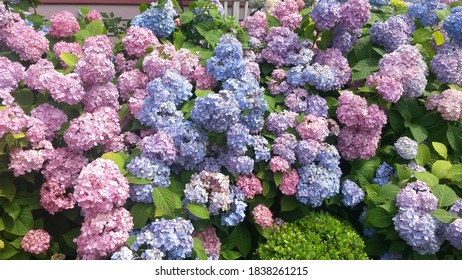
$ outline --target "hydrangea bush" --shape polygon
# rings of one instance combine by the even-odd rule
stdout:
[[[0,2],[0,259],[111,259],[115,260],[304,258],[321,259],[462,259],[462,7],[460,2],[429,0],[406,3],[401,1],[333,0],[302,1],[298,0],[253,1],[254,11],[240,23],[225,14],[219,1],[197,0],[184,10],[175,0],[164,0],[140,6],[140,14],[121,27],[116,17],[85,8],[75,11],[62,11],[47,19],[33,12],[38,2],[22,0]],[[277,249],[287,235],[301,246],[283,253]],[[329,223],[330,227],[320,228],[313,221]],[[309,248],[310,252],[300,252],[299,248]]]

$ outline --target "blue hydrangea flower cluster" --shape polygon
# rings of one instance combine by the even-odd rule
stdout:
[[[266,140],[263,136],[257,135],[251,135],[250,146],[252,146],[254,150],[255,157],[255,161],[258,162],[263,161],[267,162],[270,158],[270,150],[268,147],[268,140]]]
[[[396,152],[404,159],[409,159],[407,160],[415,159],[418,153],[418,143],[414,140],[413,140],[408,137],[400,137],[395,143],[393,147]]]
[[[247,146],[251,143],[252,139],[252,137],[250,134],[250,130],[246,127],[243,125],[239,123],[237,123],[229,128],[229,129],[226,133],[227,144],[229,149],[235,153],[238,154],[242,154],[242,155],[246,153],[248,149]]]
[[[188,220],[181,218],[170,220],[158,219],[143,227],[137,236],[136,240],[131,247],[131,249],[136,251],[140,249],[156,249],[162,252],[169,259],[174,260],[183,259],[192,255],[193,243],[193,239],[192,234],[194,230],[192,223]],[[145,252],[145,257],[147,258],[151,256],[158,256],[159,252],[150,252],[152,251]]]
[[[238,121],[240,112],[237,102],[231,93],[223,91],[218,94],[210,94],[203,98],[199,97],[197,98],[191,114],[192,121],[210,131],[217,132],[223,132]]]
[[[131,251],[128,247],[124,246],[119,249],[120,250],[116,252],[111,256],[111,260],[133,260],[135,257],[132,250]]]
[[[176,13],[173,7],[171,0],[168,0],[166,4],[162,7],[151,7],[139,15],[135,16],[131,22],[131,26],[134,26],[146,28],[152,31],[154,35],[160,38],[167,38],[173,31],[175,27],[174,24],[174,17]]]
[[[157,248],[153,248],[151,249],[147,249],[141,254],[141,258],[145,260],[162,260],[164,256],[164,253],[158,249]]]
[[[153,95],[149,95],[144,101],[143,105],[137,117],[137,118],[142,124],[153,128],[157,130],[168,127],[172,126],[176,126],[183,120],[183,116],[182,112],[178,110],[174,103],[169,101],[167,102],[158,102]]]
[[[219,42],[214,51],[214,56],[210,58],[207,62],[206,66],[208,74],[212,75],[216,80],[220,81],[225,80],[231,78],[239,78],[245,73],[246,65],[245,61],[243,58],[243,52],[242,45],[232,34],[226,34],[219,38]]]
[[[376,184],[383,186],[389,183],[390,181],[390,177],[395,175],[395,173],[393,169],[388,163],[384,162],[376,169],[375,174],[375,176],[372,181]]]
[[[192,84],[186,79],[175,71],[171,70],[167,70],[161,78],[157,78],[148,83],[147,88],[148,94],[154,98],[152,99],[159,103],[172,102],[177,106],[180,106],[183,102],[189,99],[192,95]]]
[[[272,147],[273,154],[277,155],[281,157],[291,164],[295,163],[296,159],[295,150],[298,141],[297,140],[295,136],[295,135],[289,133],[285,133],[275,139],[274,143]]]
[[[384,47],[385,51],[390,52],[396,50],[399,46],[411,43],[411,37],[415,30],[415,26],[413,18],[405,14],[393,16],[384,22],[379,21],[374,23],[371,27],[370,32],[371,37],[371,41],[379,45]]]
[[[415,0],[409,8],[408,13],[411,16],[419,20],[422,25],[431,27],[435,25],[440,21],[436,13],[436,9],[444,9],[445,6],[437,0]]]
[[[399,234],[399,236],[419,254],[433,254],[438,251],[444,239],[443,233],[444,229],[441,222],[431,215],[431,212],[437,209],[437,205],[438,199],[430,192],[430,188],[423,182],[417,181],[412,183],[408,183],[405,188],[398,193],[396,199],[396,205],[398,208],[398,214],[393,218],[395,229]]]
[[[153,190],[153,186],[150,184],[139,185],[135,184],[130,184],[129,195],[130,198],[133,202],[144,203],[148,204],[153,203],[152,194]]]
[[[343,182],[342,186],[342,190],[341,190],[343,198],[342,199],[342,203],[346,206],[352,207],[356,205],[364,200],[365,194],[363,190],[354,182],[348,179]]]
[[[461,218],[454,221],[448,225],[446,227],[445,237],[456,249],[461,250],[462,250],[462,199],[458,199],[450,209],[449,212],[450,213],[454,215],[458,215]]]
[[[321,65],[318,63],[314,63],[313,65],[301,66],[297,66],[290,69],[287,74],[287,80],[289,85],[296,86],[302,86],[306,84],[313,85],[317,89],[323,91],[328,91],[332,89],[335,83],[335,75],[332,68],[326,65]]]
[[[164,162],[160,160],[155,159],[151,159],[141,156],[139,156],[132,159],[127,165],[127,170],[132,174],[139,178],[144,178],[152,180],[152,183],[156,186],[168,187],[170,184],[170,167]]]
[[[447,17],[445,19],[443,23],[443,28],[447,33],[451,38],[452,36],[453,41],[461,46],[462,46],[462,6],[456,7],[451,9],[451,14]]]
[[[316,0],[316,7],[312,11],[310,15],[313,20],[316,24],[316,27],[321,30],[325,30],[333,28],[337,24],[340,13],[340,8],[341,3],[336,0]]]
[[[446,43],[439,47],[436,54],[431,61],[430,64],[431,69],[441,83],[446,83],[453,84],[462,85],[462,47],[454,43],[450,42],[446,42]]]
[[[229,197],[230,199],[230,208],[227,213],[222,214],[221,219],[221,224],[225,226],[235,226],[244,220],[245,216],[245,211],[248,205],[244,202],[245,198],[245,195],[240,189],[233,185],[231,185],[229,189],[230,191]]]
[[[346,53],[352,50],[353,46],[355,45],[362,33],[362,28],[351,31],[347,29],[343,28],[335,28],[334,31],[332,42],[332,47],[337,49],[345,53]]]

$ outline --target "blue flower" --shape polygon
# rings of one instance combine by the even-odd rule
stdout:
[[[365,193],[364,192],[356,183],[350,180],[345,180],[342,185],[342,193],[343,197],[342,202],[345,206],[349,206],[352,207],[361,202],[364,200]]]
[[[230,188],[230,210],[226,213],[221,215],[221,224],[225,226],[235,226],[244,220],[245,216],[245,212],[247,205],[244,201],[245,197],[243,192],[235,186],[231,185]]]

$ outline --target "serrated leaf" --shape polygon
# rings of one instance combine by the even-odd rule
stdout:
[[[215,93],[211,90],[202,90],[196,89],[195,91],[195,95],[198,97],[203,97],[201,98],[205,97],[210,94]]]
[[[432,36],[432,31],[428,28],[420,28],[416,30],[415,31],[413,35],[413,39],[415,43],[422,43],[426,42],[430,40]]]
[[[426,166],[424,165],[430,160],[431,156],[430,150],[427,146],[423,144],[419,144],[418,149],[418,153],[415,159],[418,164],[422,166]]]
[[[263,189],[262,193],[264,197],[265,195],[265,198],[268,194],[270,190],[270,186],[268,182],[266,181],[265,180],[262,184]]]
[[[444,35],[439,31],[434,31],[433,33],[433,37],[437,46],[439,46],[443,45],[445,41],[444,39]]]
[[[448,153],[447,147],[442,143],[436,142],[432,142],[432,145],[435,150],[439,155],[445,159],[447,159]]]
[[[182,25],[191,22],[197,16],[191,11],[187,11],[183,13],[181,13],[179,18]]]
[[[132,206],[132,207],[130,211],[132,218],[133,216],[134,229],[139,229],[144,226],[145,226],[148,220],[152,215],[154,210],[154,205],[150,204],[141,203],[137,203]]]
[[[443,207],[447,207],[453,205],[459,198],[455,192],[451,188],[446,185],[437,185],[432,189],[432,193],[438,198],[438,205],[440,208]]]
[[[423,142],[424,140],[428,138],[428,131],[423,126],[416,124],[410,124],[409,127],[411,131],[411,133],[414,139],[419,143]]]
[[[166,215],[170,217],[174,217],[174,210],[177,209],[181,208],[181,202],[180,197],[176,194],[172,192],[167,188],[161,187],[155,187],[153,190],[153,194],[152,194],[155,207],[159,209]]]
[[[74,67],[78,61],[78,57],[75,55],[69,52],[64,52],[60,54],[60,59],[69,67]]]
[[[448,169],[446,176],[447,179],[458,182],[462,182],[462,164],[457,164]]]
[[[32,214],[32,212],[27,208],[23,208],[15,221],[9,217],[8,216],[5,220],[5,216],[3,217],[5,228],[6,231],[12,234],[16,235],[21,236],[25,235],[28,231],[32,229],[34,224],[34,220]]]
[[[104,26],[102,20],[91,21],[86,27],[86,29],[90,34],[90,36],[95,36],[100,35],[104,33]]]
[[[118,167],[123,176],[129,173],[125,168],[125,160],[119,153],[109,152],[102,155],[101,158],[113,161]]]
[[[448,161],[439,160],[432,164],[432,166],[431,173],[435,175],[438,179],[442,179],[446,177],[448,171],[452,166],[452,164]]]
[[[192,204],[192,203],[186,205],[186,209],[193,215],[200,219],[209,219],[210,217],[207,207],[201,204]]]
[[[379,68],[379,60],[375,58],[367,58],[358,62],[352,69],[359,72],[365,72],[370,73],[378,70]]]
[[[243,257],[241,253],[236,251],[230,251],[226,250],[228,251],[222,251],[221,254],[223,258],[223,259],[228,260],[234,260]]]
[[[392,225],[392,216],[385,209],[381,208],[373,208],[375,209],[368,210],[366,214],[365,221],[366,224],[369,225],[379,228],[385,228],[391,225]]]
[[[370,184],[365,186],[365,190],[367,195],[367,199],[372,201],[375,204],[380,204],[385,202],[385,199],[379,195],[380,189],[380,185]]]
[[[10,201],[11,201],[14,199],[16,192],[16,188],[14,184],[10,180],[2,178],[0,182],[0,197],[4,197]]]
[[[454,126],[449,125],[448,127],[447,134],[447,138],[450,145],[456,152],[462,152],[462,129],[459,128]]]
[[[450,213],[445,210],[441,209],[438,209],[433,212],[432,213],[433,216],[442,222],[447,224],[451,223],[457,219],[460,219],[460,217],[456,215]]]
[[[275,181],[276,186],[279,186],[282,182],[282,174],[279,172],[275,172],[273,175],[274,183]]]
[[[298,201],[295,196],[285,196],[285,195],[281,197],[281,212],[290,211],[291,211],[297,208],[299,205]]]
[[[19,251],[17,250],[11,245],[6,241],[4,241],[4,248],[2,249],[0,249],[0,260],[7,260],[11,258],[16,255]]]
[[[3,210],[15,221],[18,217],[21,212],[21,208],[19,204],[18,204],[13,201],[4,205],[4,209]]]
[[[194,237],[193,240],[194,244],[193,246],[193,250],[195,253],[197,258],[198,258],[201,260],[208,260],[207,255],[203,246],[202,242],[198,237]]]
[[[384,198],[386,199],[393,200],[397,197],[396,196],[401,189],[399,186],[392,184],[386,184],[379,189],[379,196]]]
[[[186,38],[183,33],[180,30],[173,33],[174,43],[175,49],[177,50],[181,49],[182,46]]]
[[[129,183],[134,184],[143,185],[147,184],[151,184],[152,180],[151,180],[144,178],[139,178],[133,175],[128,175],[124,177],[126,177]]]
[[[434,175],[428,172],[415,172],[414,174],[415,178],[426,183],[429,187],[433,189],[434,187],[438,185],[439,181],[439,179]]]
[[[236,227],[230,235],[229,237],[231,241],[235,244],[239,251],[245,256],[250,252],[251,248],[251,236],[249,230],[244,226],[241,224]]]

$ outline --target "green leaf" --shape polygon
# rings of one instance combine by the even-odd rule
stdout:
[[[109,152],[102,155],[101,158],[113,161],[118,167],[123,176],[129,173],[125,168],[125,160],[119,153]]]
[[[210,217],[209,212],[206,206],[201,204],[192,204],[192,203],[186,205],[186,209],[189,210],[190,213],[200,219],[209,219]]]
[[[144,178],[139,178],[135,176],[131,175],[128,175],[124,177],[126,177],[129,183],[134,184],[142,185],[147,184],[151,184],[152,180],[151,180]]]
[[[11,245],[7,241],[3,241],[4,243],[4,248],[2,249],[0,249],[0,260],[6,260],[11,258],[16,255],[19,251],[17,250]]]
[[[442,179],[446,177],[448,171],[452,166],[452,164],[448,161],[439,160],[432,164],[432,166],[431,173],[435,175],[438,179]]]
[[[451,214],[445,210],[441,209],[438,209],[433,212],[432,213],[433,216],[442,222],[447,224],[451,223],[457,219],[460,219],[460,217],[456,215],[452,214]]]
[[[410,124],[409,127],[411,131],[413,138],[419,143],[423,142],[424,140],[428,138],[428,132],[423,126],[416,124]]]
[[[4,205],[4,211],[15,221],[18,217],[21,212],[21,208],[19,204],[14,202],[6,203],[8,204]]]
[[[77,32],[73,35],[74,37],[81,41],[83,41],[88,38],[92,36],[92,35],[89,31],[84,29],[85,30],[81,30]]]
[[[445,41],[444,39],[444,35],[439,31],[434,31],[433,33],[433,37],[437,46],[439,46],[443,45]]]
[[[443,21],[446,17],[450,15],[450,11],[447,9],[439,9],[435,10],[435,11],[439,19]]]
[[[27,232],[33,228],[34,222],[33,218],[32,213],[28,208],[23,208],[17,219],[14,222],[11,218],[7,217],[6,220],[4,215],[3,219],[4,219],[5,230],[10,233],[15,235],[22,236],[26,234]]]
[[[298,201],[295,196],[285,196],[285,195],[281,197],[281,212],[290,211],[291,211],[297,208],[299,205]]]
[[[379,189],[379,196],[390,200],[395,200],[396,196],[400,190],[401,190],[399,186],[392,184],[386,184]]]
[[[447,134],[447,138],[451,147],[456,151],[460,153],[462,152],[462,129],[459,128],[454,126],[449,125],[448,128]]]
[[[268,29],[272,28],[273,27],[277,27],[281,26],[281,24],[278,18],[275,17],[271,15],[267,15],[267,21]]]
[[[2,178],[0,182],[0,197],[4,197],[10,201],[11,201],[14,199],[16,192],[16,188],[12,182],[13,181],[7,180],[9,179]]]
[[[379,60],[375,58],[367,58],[358,62],[352,69],[359,72],[366,72],[370,73],[375,71],[379,69]]]
[[[239,252],[235,251],[231,251],[227,250],[226,251],[222,251],[221,254],[223,258],[223,259],[228,260],[234,260],[243,257],[243,255]]]
[[[154,205],[150,204],[140,203],[135,203],[132,207],[130,211],[132,218],[133,216],[134,229],[139,229],[144,226],[145,226],[148,220],[152,215],[154,211]]]
[[[202,90],[196,89],[195,91],[195,95],[198,97],[202,97],[202,98],[207,96],[207,95],[215,93],[211,90]]]
[[[379,195],[380,187],[379,185],[373,184],[368,184],[370,185],[366,185],[365,190],[367,194],[367,200],[369,200],[371,201],[375,204],[381,204],[385,202],[385,199]]]
[[[447,207],[453,205],[459,198],[455,192],[451,188],[446,185],[436,185],[432,190],[433,194],[438,198],[438,205],[440,208],[443,207]]]
[[[413,35],[413,39],[415,43],[423,43],[430,40],[432,36],[432,32],[430,28],[420,28],[416,30]]]
[[[183,13],[181,13],[179,19],[180,17],[180,23],[183,25],[188,23],[192,21],[193,21],[196,16],[192,11],[187,11]]]
[[[181,202],[180,197],[176,194],[172,192],[167,188],[161,187],[155,187],[153,190],[153,195],[152,193],[154,204],[155,206],[166,215],[170,217],[174,217],[174,210],[177,209],[181,208]]]
[[[447,147],[443,144],[438,142],[432,142],[432,145],[435,150],[439,155],[445,159],[447,159],[448,153]]]
[[[182,46],[186,38],[182,32],[180,31],[182,30],[179,30],[173,33],[174,43],[175,49],[177,50],[181,49]]]
[[[454,165],[450,168],[448,170],[445,178],[458,182],[462,182],[462,164],[458,164]]]
[[[236,227],[230,235],[229,237],[233,244],[235,244],[239,251],[245,256],[250,252],[251,248],[251,241],[252,239],[249,231],[246,227],[241,224],[240,225]]]
[[[80,13],[85,17],[89,14],[88,13],[93,9],[89,7],[82,7],[80,8],[79,9]]]
[[[317,45],[319,49],[324,50],[325,50],[328,48],[332,41],[333,35],[333,30],[329,29],[329,30],[322,31],[320,42],[319,40],[316,45]]]
[[[418,153],[416,159],[415,159],[418,164],[422,166],[426,166],[424,165],[430,160],[431,156],[430,150],[427,146],[423,144],[419,144],[418,149]]]
[[[366,214],[365,221],[366,225],[371,225],[378,228],[385,228],[391,225],[392,225],[392,217],[385,209],[381,208],[373,208],[375,209],[368,210]]]
[[[34,13],[35,14],[31,14],[26,17],[26,19],[27,19],[32,22],[35,24],[33,25],[41,25],[43,23],[44,19],[44,17],[38,14]]]
[[[196,255],[196,257],[200,259],[201,260],[207,260],[207,255],[203,246],[202,242],[198,237],[194,237],[193,240],[194,241],[193,250]]]
[[[102,20],[91,21],[86,27],[86,29],[90,34],[90,36],[95,36],[100,35],[104,33],[104,26]]]
[[[414,174],[415,178],[419,180],[424,182],[432,189],[438,185],[439,181],[439,179],[434,175],[428,172],[415,172]]]
[[[282,180],[282,174],[279,172],[275,172],[273,176],[274,181],[277,187],[278,186],[281,184]]]
[[[0,217],[0,231],[3,231],[5,228],[4,223],[2,217]]]
[[[356,59],[361,60],[366,59],[370,57],[370,53],[371,43],[370,36],[364,36],[358,40],[353,49],[355,56]]]
[[[141,3],[139,7],[140,14],[141,13],[142,13],[148,9],[149,8],[149,4],[145,3]]]
[[[263,186],[263,190],[262,193],[264,197],[265,195],[265,198],[268,194],[270,190],[270,186],[268,182],[267,181],[263,181],[262,188]]]
[[[77,248],[76,247],[76,245],[74,241],[73,240],[80,235],[80,228],[77,227],[69,231],[62,235],[63,238],[65,243],[70,247],[73,249]]]

